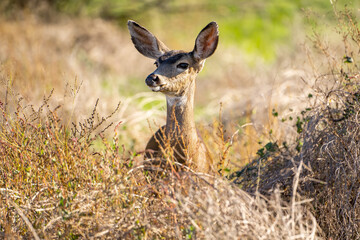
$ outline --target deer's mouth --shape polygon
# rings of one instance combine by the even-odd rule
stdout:
[[[160,84],[162,85],[152,86],[147,86],[154,92],[159,92],[163,90],[165,85],[167,84]]]

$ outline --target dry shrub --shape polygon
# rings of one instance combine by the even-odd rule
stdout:
[[[216,179],[214,184],[206,186],[204,184],[199,186],[193,184],[190,188],[189,193],[186,195],[176,191],[175,199],[179,209],[188,215],[192,225],[195,230],[193,234],[194,238],[207,239],[320,239],[319,230],[314,216],[307,210],[301,202],[294,202],[290,205],[282,200],[278,191],[267,198],[258,194],[254,197],[243,191],[239,187],[221,179]]]
[[[279,188],[283,191],[282,195],[290,202],[296,191],[302,198],[313,199],[310,208],[327,239],[360,239],[360,157],[360,123],[359,119],[360,109],[360,94],[359,90],[360,82],[359,70],[354,53],[360,51],[359,25],[348,10],[342,13],[335,12],[339,20],[338,32],[342,37],[345,48],[345,56],[333,50],[335,48],[327,43],[316,34],[312,40],[315,46],[322,55],[315,59],[325,59],[328,74],[322,74],[320,70],[314,73],[315,79],[313,87],[313,95],[308,95],[312,100],[309,108],[305,109],[298,118],[295,126],[299,134],[295,142],[278,147],[277,142],[268,144],[264,149],[259,158],[234,175],[236,183],[241,185],[246,190],[250,192],[259,191],[264,194],[270,194],[274,189]],[[292,188],[292,180],[300,164],[304,164],[304,170],[299,177],[299,189]]]
[[[327,102],[332,98],[332,101],[336,101],[339,105],[334,108],[329,105],[314,112],[305,130],[304,139],[304,145],[301,152],[301,157],[309,168],[308,178],[316,179],[316,181],[309,181],[304,184],[302,195],[316,199],[313,203],[314,209],[314,213],[320,225],[328,237],[332,237],[335,239],[360,239],[360,201],[359,197],[360,191],[360,147],[359,143],[360,139],[359,102],[359,92],[348,91],[342,88],[336,90],[328,95]],[[360,78],[351,80],[358,85]]]

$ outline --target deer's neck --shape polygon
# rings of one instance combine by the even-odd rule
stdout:
[[[194,119],[194,115],[193,111],[194,105],[195,81],[192,81],[189,87],[184,95],[178,97],[176,96],[166,96],[167,104],[167,113],[166,128],[166,132],[167,136],[179,136],[181,135],[186,138],[193,139],[197,137]]]

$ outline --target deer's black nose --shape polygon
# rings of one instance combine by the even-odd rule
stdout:
[[[148,86],[153,86],[157,84],[157,82],[158,84],[160,80],[158,76],[157,75],[152,73],[153,74],[151,74],[147,77],[145,81]]]

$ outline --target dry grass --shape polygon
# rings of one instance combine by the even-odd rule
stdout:
[[[300,239],[317,239],[318,233],[316,222],[310,213],[304,214],[304,208],[300,203],[294,201],[291,207],[281,200],[277,192],[269,201],[260,196],[253,198],[236,186],[218,178],[208,177],[188,171],[171,174],[162,179],[151,180],[142,173],[143,165],[133,167],[134,158],[140,157],[127,152],[119,144],[118,138],[122,133],[115,129],[114,137],[110,142],[100,134],[94,134],[98,128],[107,129],[108,125],[101,119],[96,119],[96,108],[83,125],[82,131],[64,128],[57,114],[58,108],[50,109],[47,98],[39,109],[34,109],[18,100],[16,113],[8,114],[5,110],[5,103],[1,104],[1,118],[2,124],[0,137],[1,165],[1,201],[0,216],[1,237],[8,239],[25,238],[45,239],[62,238],[76,239],[81,238],[127,239],[140,238],[186,238],[227,239],[245,236],[249,239],[257,239],[257,236],[264,236],[269,239],[287,238],[294,237]],[[103,147],[100,151],[92,148],[96,139],[100,140]],[[285,232],[283,226],[289,226]]]
[[[213,185],[208,186],[198,185],[200,186],[193,185],[186,196],[178,192],[174,195],[181,214],[187,213],[195,231],[193,233],[195,238],[206,239],[321,239],[320,234],[315,217],[305,208],[304,203],[307,201],[295,201],[290,205],[282,200],[278,191],[266,198],[258,194],[254,197],[240,189],[236,185],[232,185],[223,180],[217,179]]]

